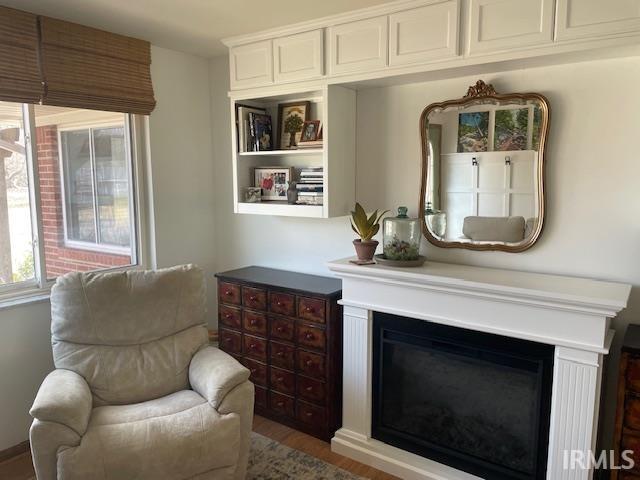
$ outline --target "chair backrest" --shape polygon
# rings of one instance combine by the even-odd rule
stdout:
[[[464,218],[463,227],[463,234],[471,240],[480,241],[507,242],[519,242],[524,239],[525,227],[525,220],[522,216],[502,217],[469,216]]]
[[[188,387],[188,368],[192,357],[209,340],[205,324],[205,285],[202,271],[195,266],[187,265],[155,271],[132,270],[124,272],[98,273],[72,273],[59,277],[51,292],[53,357],[56,367],[74,371],[86,379],[93,393],[95,405],[136,403],[160,397]]]

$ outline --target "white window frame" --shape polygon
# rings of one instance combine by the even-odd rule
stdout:
[[[132,157],[128,165],[132,187],[130,191],[130,202],[132,229],[135,233],[131,250],[132,261],[130,265],[102,269],[99,271],[123,271],[133,269],[147,269],[156,267],[155,242],[153,231],[151,197],[148,182],[150,178],[150,165],[149,120],[148,116],[126,114],[125,134],[129,153]],[[48,279],[46,273],[44,242],[42,219],[39,176],[37,167],[37,153],[35,115],[34,105],[23,104],[23,114],[25,134],[25,147],[26,153],[33,241],[34,279],[0,286],[0,310],[18,305],[48,300],[55,279]]]
[[[128,133],[130,126],[129,116],[123,114],[124,122],[96,122],[57,128],[58,152],[63,218],[64,244],[67,248],[126,256],[131,255],[131,264],[136,264],[136,258],[135,245],[124,247],[99,242],[100,231],[99,224],[98,202],[96,188],[97,184],[96,173],[95,150],[93,138],[94,129],[123,127],[125,131],[125,151],[127,166],[127,175],[129,183],[129,206],[130,232],[134,238],[137,234],[135,227],[133,201],[134,196],[133,191],[135,187],[133,180],[131,144]],[[90,158],[92,173],[92,187],[94,218],[94,229],[96,237],[96,242],[88,242],[69,238],[68,227],[67,196],[65,162],[63,155],[62,134],[66,132],[81,131],[87,130],[89,134],[90,150]]]

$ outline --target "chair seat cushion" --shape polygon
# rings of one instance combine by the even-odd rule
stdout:
[[[58,453],[58,480],[88,479],[105,480],[135,479],[140,480],[186,479],[217,469],[232,470],[237,461],[240,447],[240,422],[237,414],[220,415],[208,402],[194,391],[185,390],[158,399],[131,405],[106,406],[94,408],[86,433],[77,447],[62,447]]]

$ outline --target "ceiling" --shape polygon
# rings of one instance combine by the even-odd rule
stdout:
[[[224,54],[225,49],[220,40],[225,37],[249,33],[388,2],[390,0],[322,0],[316,1],[284,0],[0,0],[0,4],[36,13],[66,20],[150,41],[154,45],[208,57]]]

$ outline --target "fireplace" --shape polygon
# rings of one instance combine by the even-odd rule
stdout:
[[[481,477],[499,480],[536,480],[546,478],[554,350],[550,345],[458,328],[374,311],[373,319],[372,438]]]

